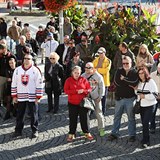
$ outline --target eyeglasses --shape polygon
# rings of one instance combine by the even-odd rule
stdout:
[[[98,52],[98,54],[103,54],[103,52]]]
[[[55,58],[50,58],[51,60],[55,60]]]
[[[123,65],[129,65],[129,63],[123,63]]]
[[[24,58],[24,60],[31,60],[31,58]]]
[[[92,69],[94,67],[85,67],[85,69]]]

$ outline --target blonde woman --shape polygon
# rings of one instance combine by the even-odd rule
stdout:
[[[50,63],[47,63],[45,66],[45,71],[44,75],[45,77],[45,92],[47,93],[48,99],[48,111],[46,112],[51,112],[53,109],[53,113],[57,113],[59,108],[59,97],[61,93],[62,89],[62,83],[64,76],[64,70],[62,66],[62,65],[59,64],[58,61],[60,57],[59,56],[56,52],[52,52],[49,57]],[[54,107],[53,105],[52,92],[54,95]]]
[[[139,70],[139,68],[145,66],[149,69],[151,68],[154,63],[154,61],[153,57],[149,51],[147,45],[146,44],[142,44],[139,49],[138,54],[136,60],[136,66]]]

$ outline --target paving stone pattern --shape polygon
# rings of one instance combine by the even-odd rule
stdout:
[[[77,137],[75,141],[71,143],[67,143],[66,141],[68,130],[69,119],[68,118],[68,110],[66,105],[61,105],[60,110],[58,114],[46,113],[47,108],[47,104],[40,104],[40,109],[41,119],[39,123],[39,137],[34,139],[30,139],[31,135],[30,120],[25,117],[25,127],[23,131],[23,137],[16,139],[11,138],[15,125],[15,118],[5,121],[0,118],[0,160],[32,160],[30,159],[37,160],[87,160],[134,160],[158,160],[160,157],[160,110],[158,110],[157,123],[157,128],[156,133],[151,135],[151,146],[146,149],[141,149],[140,141],[142,136],[141,131],[142,130],[141,123],[139,115],[136,115],[137,129],[137,140],[134,142],[128,142],[127,125],[127,118],[126,114],[123,115],[122,120],[121,131],[120,129],[121,136],[119,139],[111,142],[107,138],[112,128],[114,111],[114,107],[108,108],[107,113],[105,117],[105,128],[107,135],[101,138],[98,134],[97,127],[97,122],[94,115],[92,115],[90,123],[91,132],[95,139],[92,141],[88,141],[79,135],[80,128],[80,124],[78,124],[77,133]],[[65,99],[64,94],[61,99]],[[4,111],[4,109],[0,109]]]

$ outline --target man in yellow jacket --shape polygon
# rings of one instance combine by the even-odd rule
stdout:
[[[106,99],[107,99],[108,88],[110,85],[110,73],[111,65],[111,61],[110,59],[106,57],[106,49],[104,47],[100,47],[97,52],[99,56],[98,57],[94,59],[93,64],[96,69],[97,69],[98,73],[100,73],[103,77],[104,82],[105,86],[105,94],[102,99],[101,101],[102,103],[102,107],[103,115],[105,115],[106,107],[106,103],[107,103]]]

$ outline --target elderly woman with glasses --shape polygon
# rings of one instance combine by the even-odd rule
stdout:
[[[80,117],[80,121],[81,127],[86,139],[91,140],[93,140],[93,136],[89,133],[89,128],[88,124],[89,120],[88,113],[89,110],[87,108],[83,107],[80,106],[80,103],[84,97],[86,97],[91,90],[90,84],[89,83],[87,79],[81,76],[81,67],[79,66],[74,66],[72,69],[71,77],[68,78],[65,82],[64,88],[64,92],[68,95],[68,99],[69,117],[69,134],[67,140],[68,142],[72,142],[75,138],[76,134],[76,130],[78,121],[78,116]]]
[[[64,70],[62,66],[62,65],[59,64],[58,61],[60,57],[59,56],[56,52],[52,52],[49,57],[50,63],[47,63],[45,66],[45,74],[44,72],[45,80],[45,92],[47,93],[48,99],[48,111],[46,112],[51,112],[53,109],[53,113],[57,113],[59,108],[59,97],[61,93],[62,89],[62,83],[64,76]],[[52,92],[54,95],[54,107],[53,105]]]
[[[138,100],[140,100],[140,105],[141,107],[140,112],[142,123],[143,133],[143,137],[141,143],[142,143],[142,147],[145,148],[150,145],[149,127],[149,122],[151,118],[152,114],[152,111],[154,106],[157,102],[156,100],[156,96],[155,96],[158,91],[156,84],[153,79],[150,78],[149,72],[147,68],[145,67],[141,67],[138,71],[139,79],[139,83],[135,92],[136,92]]]

